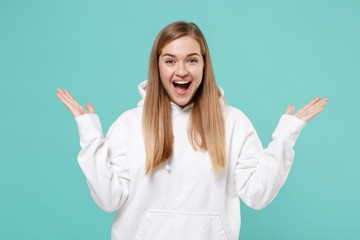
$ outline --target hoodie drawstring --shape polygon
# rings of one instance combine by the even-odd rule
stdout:
[[[169,172],[171,172],[171,169],[169,164],[167,163],[166,162],[165,169]]]

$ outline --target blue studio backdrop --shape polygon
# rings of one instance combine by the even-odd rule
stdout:
[[[51,1],[0,0],[0,78],[1,84],[0,105],[1,119],[0,160],[0,182],[1,196],[0,239],[110,239],[111,224],[116,214],[102,211],[92,199],[83,174],[77,162],[77,156],[80,150],[78,130],[73,116],[56,95],[58,88],[67,89],[81,105],[92,103],[102,123],[104,134],[120,114],[136,105],[141,98],[137,89],[138,84],[147,78],[150,51],[157,33],[169,23],[180,20],[196,23],[203,32],[208,43],[217,82],[224,89],[226,98],[230,105],[240,109],[250,117],[265,148],[271,140],[271,136],[280,118],[290,104],[295,105],[294,113],[317,96],[330,99],[324,110],[307,123],[295,144],[295,160],[287,180],[274,201],[261,211],[250,209],[241,201],[242,222],[239,240],[270,239],[359,239],[359,183],[360,159],[357,153],[360,131],[359,123],[360,80],[360,2],[348,0],[340,1],[311,0],[297,1],[280,0],[232,1],[162,1],[69,0]]]

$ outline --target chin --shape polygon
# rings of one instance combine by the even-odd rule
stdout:
[[[190,101],[174,101],[176,104],[182,107],[184,107],[189,104]]]

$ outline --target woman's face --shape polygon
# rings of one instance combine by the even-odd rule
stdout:
[[[189,104],[202,81],[204,64],[200,49],[198,42],[189,36],[185,36],[172,41],[165,46],[161,52],[159,58],[159,72],[162,83],[171,100],[179,106],[184,107]]]

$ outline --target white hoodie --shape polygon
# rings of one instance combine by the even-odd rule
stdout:
[[[154,169],[150,176],[145,176],[145,151],[142,132],[142,113],[147,81],[143,81],[138,88],[143,98],[136,107],[121,114],[111,126],[104,139],[98,114],[86,114],[75,117],[79,129],[81,150],[78,156],[78,162],[86,177],[92,198],[100,208],[107,212],[117,211],[112,227],[111,240],[238,240],[240,228],[240,199],[251,208],[260,210],[269,204],[275,197],[287,178],[294,159],[293,147],[297,138],[306,122],[292,115],[283,114],[272,136],[272,141],[265,150],[252,124],[242,111],[222,103],[226,127],[226,146],[228,166],[217,178],[213,175],[211,162],[207,152],[194,151],[187,137],[187,126],[192,107],[192,104],[182,108],[171,101],[172,113],[172,122],[174,139],[173,154],[166,163]]]

